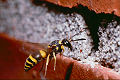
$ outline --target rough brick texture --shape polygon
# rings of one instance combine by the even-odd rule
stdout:
[[[81,5],[86,6],[91,10],[93,10],[97,13],[102,13],[102,12],[106,13],[110,13],[115,12],[113,13],[119,16],[120,16],[120,0],[45,0],[47,1],[64,7],[69,7],[70,8],[75,7],[81,4]]]
[[[91,66],[90,64],[86,64],[80,63],[77,61],[63,56],[57,55],[57,61],[56,68],[55,72],[53,68],[54,62],[54,60],[52,59],[49,64],[48,67],[47,74],[48,75],[44,76],[44,71],[45,67],[39,74],[40,67],[41,69],[42,62],[34,67],[34,68],[27,72],[24,72],[24,64],[25,60],[27,57],[26,53],[28,52],[30,55],[31,49],[35,48],[34,49],[36,50],[38,48],[32,45],[27,43],[23,46],[24,42],[17,40],[13,39],[15,38],[10,38],[9,36],[2,34],[0,34],[0,45],[3,47],[0,47],[0,55],[1,53],[0,60],[0,65],[1,63],[0,70],[1,71],[0,73],[1,74],[0,77],[2,79],[46,79],[44,78],[51,79],[120,79],[120,75],[119,74],[115,72],[110,69],[103,67],[99,66],[101,65],[97,65]],[[42,49],[42,46],[41,45],[38,47]],[[23,47],[27,49],[25,50],[20,50],[24,48]]]

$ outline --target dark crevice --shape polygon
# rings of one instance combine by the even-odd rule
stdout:
[[[68,67],[66,71],[65,80],[70,80],[70,78],[73,66],[73,62],[71,62]]]
[[[66,14],[70,14],[74,12],[75,12],[82,15],[85,20],[86,24],[87,25],[89,30],[90,30],[90,34],[93,40],[93,44],[94,46],[92,50],[94,51],[98,50],[99,43],[99,39],[98,32],[99,26],[102,26],[106,28],[106,27],[108,24],[109,23],[114,20],[118,21],[118,24],[120,24],[120,18],[115,15],[114,16],[114,11],[113,14],[107,14],[103,13],[97,14],[93,11],[90,11],[88,8],[81,5],[77,6],[79,7],[69,8],[63,7],[56,5],[55,5],[51,3],[46,2],[42,0],[32,0],[32,3],[37,6],[43,5],[45,2],[47,6],[45,7],[47,7],[49,12],[53,11],[57,14],[62,14],[60,13]]]
[[[79,10],[78,11],[84,17],[87,26],[87,25],[89,30],[90,30],[90,34],[93,40],[93,44],[94,44],[93,50],[98,50],[98,46],[99,46],[98,43],[99,43],[99,37],[97,33],[98,32],[98,29],[100,24],[99,16],[94,11],[90,11],[88,8],[81,9],[83,8],[83,6],[79,6],[79,8],[78,8]],[[80,9],[79,8],[80,8]]]

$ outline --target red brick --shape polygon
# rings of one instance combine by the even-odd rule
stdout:
[[[30,71],[26,72],[24,70],[24,64],[26,59],[31,52],[32,49],[37,50],[39,47],[39,49],[43,49],[43,45],[35,46],[30,43],[26,43],[24,44],[24,41],[17,40],[6,35],[2,34],[0,34],[0,55],[1,53],[0,60],[0,65],[1,63],[0,70],[0,78],[3,79],[39,79],[43,76],[40,76],[40,75],[42,72],[44,76],[44,73],[45,65],[43,69],[39,74],[39,71],[43,63],[42,61],[33,68]],[[77,61],[70,58],[65,57],[58,54],[57,57],[56,69],[54,72],[54,59],[51,60],[48,66],[48,68],[46,78],[49,79],[120,79],[120,74],[117,73],[108,68],[103,67],[99,65],[94,65],[96,66],[92,67],[88,64],[84,64],[80,63]],[[25,50],[23,48],[24,45]],[[21,50],[22,49],[24,50]]]
[[[93,10],[97,13],[102,13],[102,12],[106,13],[110,13],[114,12],[116,14],[114,15],[120,16],[120,0],[45,0],[47,1],[61,6],[65,7],[69,7],[70,8],[75,7],[79,5],[87,6],[90,10]]]
[[[47,76],[45,76],[49,79],[64,79],[66,78],[66,74],[69,69],[68,69],[71,65],[72,67],[72,71],[70,75],[70,79],[120,79],[120,75],[117,73],[108,68],[103,67],[99,65],[95,65],[94,68],[89,65],[91,64],[82,64],[77,61],[63,56],[57,55],[57,61],[56,68],[55,72],[53,69],[54,65],[53,62],[54,64],[54,60],[51,61],[48,67]]]

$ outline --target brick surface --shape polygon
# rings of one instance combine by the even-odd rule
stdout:
[[[23,45],[23,42],[18,40],[16,40],[13,38],[8,37],[7,35],[1,34],[0,35],[0,56],[1,54],[0,59],[0,65],[1,63],[0,70],[0,79],[35,79],[33,78],[39,79],[40,77],[37,73],[36,75],[37,71],[36,73],[34,69],[34,71],[32,70],[28,72],[25,72],[24,69],[24,64],[26,60],[26,59],[28,56],[27,54],[29,53],[30,54],[31,49],[30,47],[33,47],[29,45],[29,46],[27,44]],[[24,46],[26,49],[25,51],[23,48]],[[39,66],[40,68],[40,65]]]
[[[114,12],[115,15],[120,16],[120,0],[45,0],[47,1],[64,7],[69,7],[70,8],[75,7],[79,5],[87,6],[90,10],[93,10],[97,13],[102,13],[102,12],[106,13],[110,13]]]
[[[29,43],[25,43],[25,45],[23,41],[20,41],[3,34],[0,34],[0,55],[1,53],[0,60],[0,65],[1,63],[0,70],[1,71],[0,74],[1,74],[0,77],[2,79],[36,79],[43,79],[44,77],[48,79],[120,79],[120,75],[119,74],[115,72],[110,69],[97,65],[94,65],[92,68],[90,64],[83,64],[77,61],[63,56],[57,55],[57,60],[56,69],[54,72],[54,59],[51,60],[48,66],[47,74],[46,76],[41,76],[40,74],[43,73],[43,75],[44,75],[44,68],[39,74],[40,67],[41,69],[42,62],[34,67],[34,68],[27,72],[24,72],[24,63],[26,59],[29,56],[26,54],[31,54],[31,50],[43,49],[43,46],[41,45],[34,46],[33,44]],[[25,49],[21,50],[23,47],[23,43],[24,44],[24,48]]]
[[[62,57],[59,55],[57,55],[57,60],[56,69],[55,71],[53,70],[54,60],[51,61],[48,67],[47,76],[45,76],[49,79],[54,79],[52,78],[57,79],[72,79],[70,80],[75,79],[120,79],[120,75],[110,69],[103,67],[99,65],[96,65],[93,67],[92,68],[90,64],[82,64],[75,60],[65,57],[62,56]]]

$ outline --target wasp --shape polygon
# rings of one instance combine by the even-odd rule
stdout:
[[[87,40],[83,38],[74,40],[70,38],[70,39],[65,38],[61,40],[55,40],[50,43],[47,47],[48,48],[41,50],[37,50],[39,51],[35,54],[30,54],[28,58],[26,60],[24,70],[27,71],[29,70],[41,61],[41,60],[45,60],[46,59],[45,76],[46,74],[47,68],[49,61],[51,58],[52,57],[53,57],[55,62],[54,63],[54,69],[55,71],[56,63],[56,54],[60,53],[61,54],[65,53],[64,52],[64,47],[68,47],[72,52],[73,48],[71,42],[74,41],[85,40]]]

